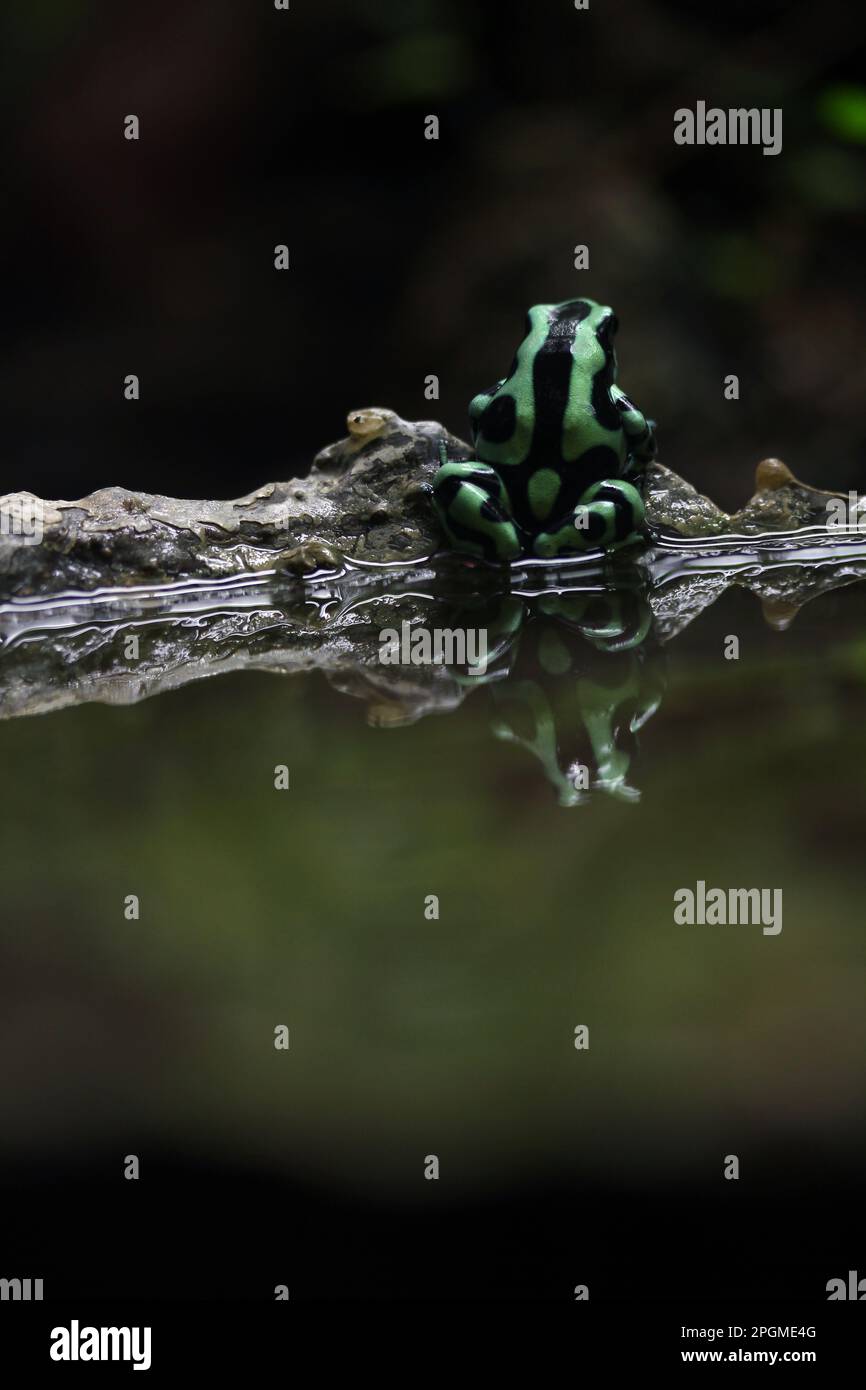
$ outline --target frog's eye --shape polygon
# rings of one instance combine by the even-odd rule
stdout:
[[[602,319],[597,329],[596,336],[599,343],[607,354],[613,353],[613,340],[618,328],[618,320],[616,315],[611,309]]]
[[[358,439],[363,439],[381,432],[385,426],[387,413],[375,408],[368,408],[350,412],[347,418],[347,427],[350,435]]]
[[[496,393],[504,383],[505,379],[502,379],[486,390],[479,393],[471,400],[469,407],[469,418],[472,425],[477,427],[481,416]]]

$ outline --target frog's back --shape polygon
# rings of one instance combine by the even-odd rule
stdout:
[[[503,471],[518,521],[526,526],[538,521],[538,510],[531,500],[532,484],[556,475],[560,482],[558,503],[571,507],[581,493],[595,481],[616,475],[624,462],[625,451],[619,419],[609,392],[617,370],[612,341],[617,325],[612,309],[582,297],[559,304],[538,304],[529,309],[525,334],[506,377],[490,391],[476,398],[471,408],[478,458]]]
[[[585,297],[554,305],[539,305],[530,310],[529,321],[537,323],[544,340],[534,359],[536,422],[532,451],[538,466],[545,466],[542,455],[565,464],[575,461],[585,449],[600,444],[616,447],[621,425],[609,391],[616,377],[616,362],[613,339],[618,323],[612,309]]]

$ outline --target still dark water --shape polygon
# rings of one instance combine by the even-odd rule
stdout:
[[[524,614],[501,680],[442,686],[425,715],[411,679],[399,698],[378,670],[234,671],[173,665],[172,635],[157,624],[146,639],[170,689],[135,703],[71,703],[94,693],[126,701],[136,688],[98,683],[109,667],[97,624],[80,624],[85,677],[54,673],[67,707],[0,722],[3,915],[1,994],[5,1262],[45,1276],[55,1291],[169,1297],[270,1298],[277,1282],[303,1297],[571,1298],[581,1282],[599,1299],[826,1297],[825,1284],[863,1259],[862,1203],[851,1204],[866,1152],[863,891],[866,641],[860,585],[809,603],[785,632],[769,627],[753,594],[733,588],[662,647],[652,636],[617,650],[623,628],[585,605]],[[779,926],[676,923],[675,892],[709,888],[781,890]],[[583,762],[597,783],[599,749],[610,785],[570,799],[568,769]],[[2,690],[26,661],[19,641],[0,652]],[[123,1181],[129,1154],[140,1158],[140,1182]],[[279,631],[279,615],[266,611],[256,631]],[[724,1178],[729,1155],[739,1158],[739,1181]],[[273,786],[278,766],[289,769],[289,790]],[[289,1050],[273,1046],[278,1026],[289,1029]],[[730,635],[739,637],[739,659],[724,658]]]

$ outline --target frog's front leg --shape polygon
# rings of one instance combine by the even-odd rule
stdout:
[[[622,427],[627,440],[631,457],[640,462],[648,462],[656,456],[656,443],[653,424],[619,387],[615,385],[611,389],[611,396],[620,416]]]
[[[642,528],[645,516],[644,504],[639,491],[630,483],[621,479],[611,479],[594,484],[585,492],[569,517],[554,530],[540,533],[535,539],[534,550],[539,557],[547,559],[595,548],[610,549],[625,542]]]
[[[442,526],[454,548],[465,553],[502,562],[510,562],[521,554],[522,546],[501,479],[494,469],[478,461],[450,462],[441,451],[442,464],[433,480],[433,500]]]

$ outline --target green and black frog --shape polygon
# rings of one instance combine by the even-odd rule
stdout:
[[[641,585],[622,585],[616,590],[595,585],[569,591],[505,596],[491,609],[455,614],[455,624],[484,621],[490,647],[486,673],[455,677],[465,687],[487,685],[494,700],[493,732],[497,738],[522,746],[539,761],[562,806],[577,806],[589,799],[590,789],[603,791],[622,800],[638,800],[639,792],[627,782],[636,735],[660,705],[664,682],[662,658],[650,636],[652,614]]]
[[[597,548],[609,549],[631,540],[644,524],[644,506],[636,481],[656,450],[653,425],[616,384],[617,361],[613,341],[618,325],[613,309],[582,297],[555,305],[536,305],[528,311],[526,333],[507,376],[472,400],[469,411],[476,459],[463,462],[449,461],[443,444],[440,450],[441,465],[433,481],[433,499],[444,530],[454,548],[474,556],[508,563],[522,556],[551,559]]]

